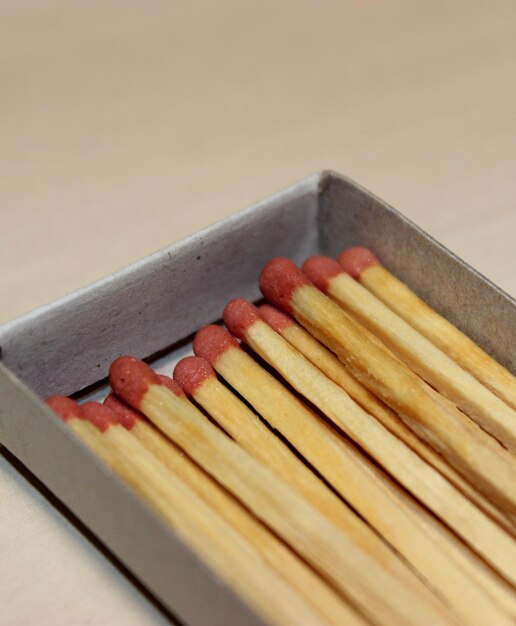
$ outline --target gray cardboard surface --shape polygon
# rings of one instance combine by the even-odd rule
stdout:
[[[50,305],[36,310],[0,328],[1,362],[42,397],[57,393],[68,395],[106,377],[110,363],[121,354],[145,357],[162,350],[189,335],[202,325],[220,317],[225,302],[232,297],[239,296],[255,299],[258,295],[257,270],[272,256],[281,254],[300,259],[316,250],[317,177],[311,177],[298,185],[143,259]]]
[[[369,245],[385,265],[514,372],[515,363],[516,309],[513,300],[387,205],[348,179],[329,173],[310,177],[260,203],[54,303],[34,311],[0,328],[0,441],[64,503],[171,611],[191,626],[254,625],[264,624],[232,591],[220,582],[171,530],[85,448],[37,399],[56,393],[67,394],[82,392],[83,397],[102,399],[107,391],[102,385],[112,360],[124,353],[151,360],[162,371],[169,373],[172,364],[190,350],[185,339],[201,326],[219,319],[226,301],[237,296],[255,299],[259,296],[257,280],[261,268],[272,256],[281,255],[300,261],[314,253],[335,254],[348,245]]]

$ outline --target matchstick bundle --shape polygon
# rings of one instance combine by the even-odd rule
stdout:
[[[260,275],[260,287],[268,303],[258,307],[240,298],[227,304],[223,317],[228,330],[212,325],[199,330],[193,341],[194,356],[185,357],[175,367],[172,378],[157,373],[137,358],[121,357],[112,364],[109,379],[112,389],[102,405],[90,402],[81,405],[60,396],[47,399],[48,406],[68,424],[75,434],[160,514],[184,542],[267,623],[280,625],[349,625],[514,624],[516,615],[516,379],[388,272],[368,249],[355,248],[344,251],[337,260],[312,256],[301,269],[284,257],[271,260]]]
[[[373,253],[364,248],[350,248],[340,253],[338,260],[342,268],[396,313],[481,382],[504,400],[510,406],[516,410],[516,382],[514,376],[487,354],[475,343],[419,298],[406,286],[381,265]]]

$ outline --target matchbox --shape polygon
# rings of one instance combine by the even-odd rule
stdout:
[[[219,580],[152,511],[84,447],[42,404],[41,399],[57,393],[92,399],[106,396],[105,380],[111,361],[124,353],[147,359],[160,371],[170,374],[172,366],[191,350],[189,338],[198,328],[219,319],[229,298],[259,299],[258,274],[266,262],[274,256],[287,256],[298,262],[313,254],[337,255],[344,247],[362,245],[372,249],[387,268],[509,369],[515,370],[516,308],[513,300],[389,206],[353,182],[329,171],[310,177],[260,203],[164,249],[96,283],[0,327],[0,440],[24,465],[44,483],[170,611],[188,625],[264,624],[262,620]]]

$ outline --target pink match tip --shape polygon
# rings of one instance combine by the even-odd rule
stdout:
[[[328,290],[330,280],[343,272],[343,270],[338,262],[326,256],[312,256],[305,261],[302,267],[303,272],[314,285],[324,293]]]
[[[358,280],[363,271],[370,266],[379,264],[377,257],[368,249],[364,247],[352,247],[354,248],[349,248],[340,253],[338,257],[338,262],[343,270],[355,279]]]
[[[121,401],[114,393],[110,393],[104,400],[104,405],[108,407],[116,417],[118,422],[124,426],[127,430],[131,430],[136,424],[138,422],[144,419],[142,415]]]
[[[119,423],[117,418],[108,406],[95,402],[85,402],[81,407],[83,418],[91,422],[100,432],[105,432],[111,425]]]
[[[266,299],[286,312],[291,312],[291,301],[293,292],[299,287],[306,285],[311,285],[309,281],[299,268],[289,259],[282,257],[276,257],[267,263],[263,269],[260,276],[259,283],[260,288]]]
[[[213,366],[220,357],[227,349],[235,347],[239,348],[239,345],[235,338],[224,328],[214,325],[210,325],[203,328],[196,333],[193,344],[193,349],[196,356],[203,357]]]
[[[292,317],[276,308],[268,304],[264,304],[258,307],[258,311],[261,319],[267,323],[272,329],[281,334],[281,332],[295,323]]]
[[[215,372],[207,360],[203,358],[195,356],[187,356],[178,362],[174,370],[174,378],[179,384],[183,390],[188,395],[193,395],[195,392],[208,378],[215,377]]]
[[[67,397],[56,395],[46,399],[45,403],[58,417],[64,421],[74,418],[82,418],[81,408],[79,406],[75,401]]]
[[[232,334],[240,339],[243,339],[248,328],[253,325],[256,321],[261,320],[257,308],[251,303],[245,299],[239,298],[231,301],[227,304],[224,310],[223,317],[225,323],[228,329]]]
[[[116,395],[133,408],[139,409],[143,397],[147,391],[150,385],[155,384],[159,385],[161,382],[155,372],[146,364],[142,361],[130,356],[124,356],[115,360],[110,367],[109,380],[111,386]]]
[[[162,374],[158,374],[158,378],[161,384],[174,393],[177,397],[185,397],[185,393],[179,384],[174,380],[170,377]]]

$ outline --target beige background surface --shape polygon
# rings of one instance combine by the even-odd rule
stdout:
[[[516,4],[512,2],[371,2],[288,1],[266,2],[174,2],[170,0],[100,0],[70,3],[63,0],[3,0],[0,6],[0,322],[56,298],[263,197],[312,172],[328,167],[349,175],[397,207],[508,292],[516,292],[515,252],[516,200]],[[160,624],[164,617],[0,455],[0,621],[5,625]]]

